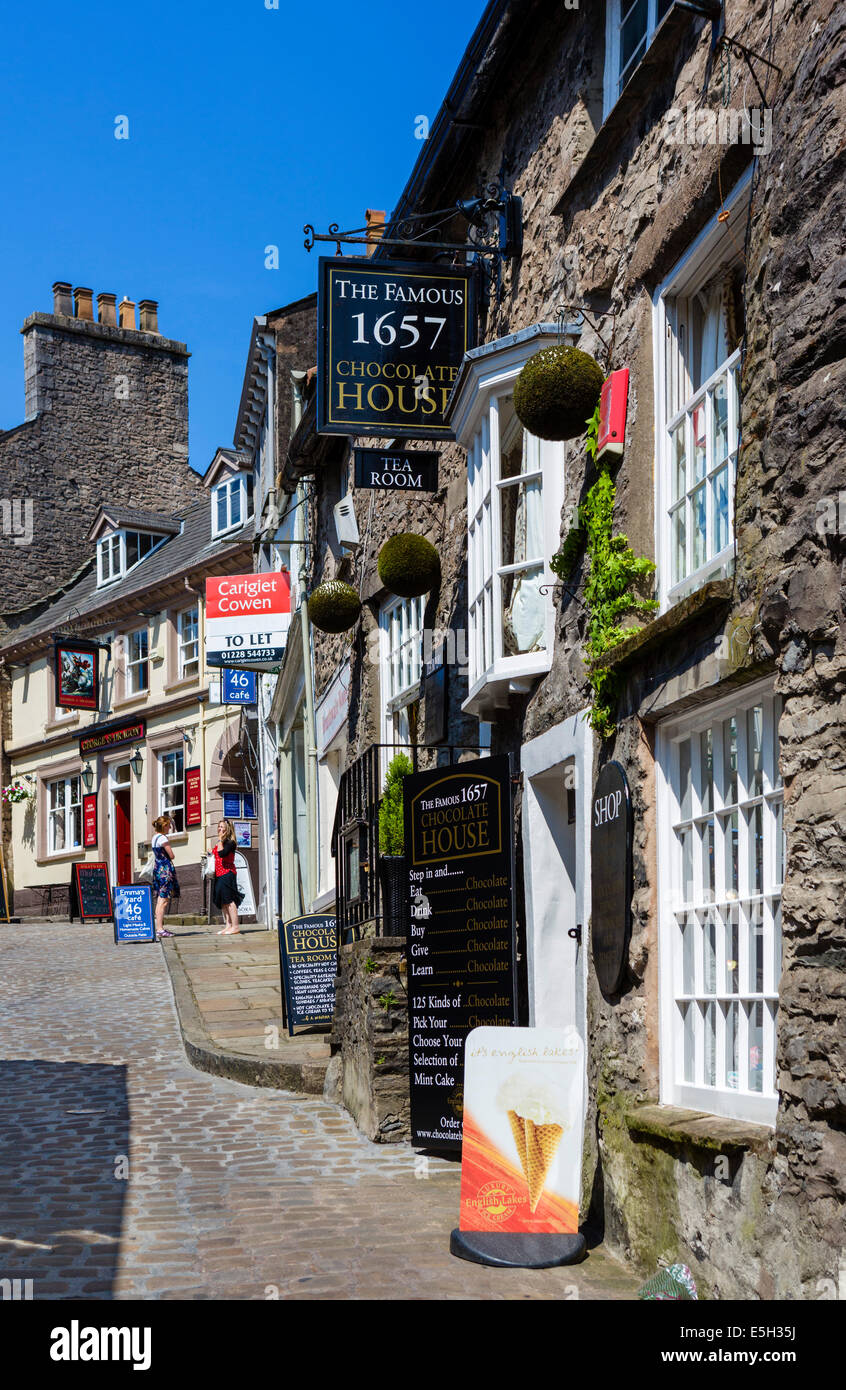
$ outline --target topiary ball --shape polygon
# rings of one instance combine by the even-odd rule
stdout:
[[[384,585],[390,592],[402,597],[410,598],[425,594],[436,586],[440,577],[440,563],[438,553],[434,546],[423,537],[412,533],[401,533],[390,538],[381,548],[377,565],[379,577]]]
[[[361,600],[356,590],[347,583],[337,580],[329,580],[318,586],[308,598],[307,605],[309,619],[314,626],[323,632],[336,634],[346,631],[354,625],[361,612]]]
[[[572,346],[557,345],[540,350],[525,364],[515,383],[513,397],[515,411],[522,424],[533,436],[550,440],[567,440],[583,434],[598,402],[604,378],[600,365],[588,354]]]

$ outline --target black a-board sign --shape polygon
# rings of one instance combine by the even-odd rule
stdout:
[[[602,768],[596,782],[592,802],[591,829],[591,938],[593,959],[599,985],[606,997],[615,994],[621,985],[627,961],[631,927],[632,871],[632,812],[630,791],[624,768],[612,760]]]
[[[449,397],[466,352],[475,345],[474,270],[428,263],[323,257],[319,263],[318,328],[317,433],[450,440],[455,436],[445,417]]]
[[[516,973],[511,765],[508,756],[495,756],[409,775],[404,780],[405,851],[410,887],[407,945],[410,1091],[412,1143],[428,1148],[454,1150],[460,1146],[462,1135],[464,1045],[468,1031],[481,1025],[512,1026],[516,1023]]]
[[[81,922],[94,919],[112,920],[113,909],[108,867],[105,862],[73,864],[70,889],[70,921],[79,916]]]
[[[281,973],[285,997],[288,1030],[292,1037],[295,1027],[329,1025],[333,1022],[337,965],[337,927],[335,914],[312,913],[278,924],[278,935]]]
[[[438,488],[438,455],[436,451],[395,448],[387,449],[355,448],[354,453],[354,484],[355,488],[387,490],[399,492],[414,491],[436,492]]]

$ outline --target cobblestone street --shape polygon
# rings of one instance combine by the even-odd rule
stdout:
[[[194,1070],[185,1060],[166,966],[158,946],[114,947],[108,926],[26,926],[0,930],[0,1276],[33,1280],[34,1299],[492,1298],[496,1299],[631,1298],[637,1281],[599,1250],[577,1268],[530,1273],[484,1269],[457,1261],[448,1254],[449,1231],[457,1222],[459,1165],[416,1155],[408,1146],[376,1147],[359,1135],[347,1113],[322,1100],[244,1085]]]

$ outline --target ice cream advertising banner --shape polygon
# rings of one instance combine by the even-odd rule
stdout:
[[[480,1027],[470,1032],[465,1043],[464,1114],[460,1208],[460,1231],[540,1235],[570,1235],[578,1232],[583,1140],[584,1052],[576,1029]]]
[[[260,574],[234,575],[206,579],[205,647],[207,664],[211,667],[233,667],[244,666],[260,669],[277,667],[283,659],[290,619],[290,575],[285,571]]]

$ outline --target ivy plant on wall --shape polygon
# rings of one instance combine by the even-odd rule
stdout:
[[[593,697],[589,723],[600,737],[607,738],[614,734],[619,680],[616,672],[596,666],[599,658],[625,638],[640,630],[639,626],[623,627],[622,620],[628,616],[648,617],[658,608],[657,600],[641,596],[643,587],[656,568],[654,562],[644,557],[635,556],[625,535],[613,536],[613,512],[616,490],[607,461],[596,459],[600,417],[599,404],[588,425],[585,450],[597,475],[578,510],[579,525],[571,528],[561,548],[550,562],[554,573],[566,583],[572,573],[582,547],[586,545],[590,568],[585,585],[585,605],[589,614],[586,641],[586,664]]]

